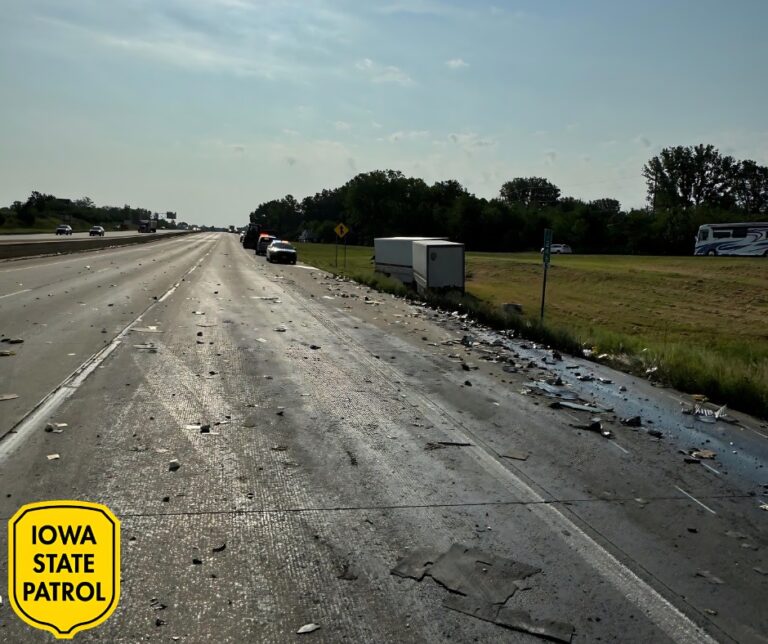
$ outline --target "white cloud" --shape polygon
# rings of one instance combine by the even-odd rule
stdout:
[[[497,141],[486,137],[482,137],[472,131],[467,133],[451,133],[448,137],[451,141],[465,148],[473,148],[490,147],[495,145]]]
[[[651,141],[646,137],[642,135],[639,135],[633,139],[633,142],[638,144],[644,147],[645,148],[650,148],[651,146]]]
[[[371,82],[378,83],[393,83],[405,86],[414,84],[413,81],[409,75],[398,67],[390,65],[382,65],[375,62],[369,58],[365,58],[358,61],[354,66],[359,70],[365,73]]]
[[[458,69],[469,67],[469,64],[460,58],[454,58],[454,59],[447,60],[445,64],[451,69],[457,70]]]
[[[438,0],[400,0],[390,2],[386,4],[378,6],[375,10],[379,13],[388,14],[405,14],[422,15],[445,16],[464,16],[467,12],[463,9]]]
[[[335,129],[339,131],[347,131],[351,129],[351,125],[349,123],[342,121],[336,121],[334,124]]]
[[[391,142],[396,142],[402,140],[410,140],[427,137],[429,134],[429,132],[424,130],[412,131],[399,131],[393,133],[386,139]]]
[[[288,128],[285,128],[281,131],[285,134],[291,136],[298,136],[300,133],[296,130]]]

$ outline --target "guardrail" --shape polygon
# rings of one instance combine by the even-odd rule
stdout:
[[[39,241],[31,240],[16,242],[0,243],[0,259],[7,259],[45,255],[64,254],[135,244],[147,243],[174,238],[179,235],[189,234],[193,231],[176,231],[162,234],[144,233],[133,236],[113,237],[97,237],[85,239],[69,240],[51,240]]]

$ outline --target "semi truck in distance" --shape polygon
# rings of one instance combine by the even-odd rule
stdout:
[[[153,219],[146,220],[140,220],[138,228],[138,233],[155,233],[157,230],[157,220]]]

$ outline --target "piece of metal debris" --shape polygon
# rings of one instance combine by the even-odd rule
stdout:
[[[169,471],[174,472],[178,470],[181,466],[180,462],[176,459],[172,459],[169,463],[168,467]]]
[[[511,449],[500,455],[501,457],[506,458],[517,460],[527,460],[531,454],[528,451],[519,450]]]
[[[699,450],[694,450],[690,452],[690,455],[695,458],[702,459],[716,459],[716,454],[714,451],[706,449],[701,449]]]
[[[580,411],[584,411],[592,413],[599,412],[610,412],[612,409],[603,408],[565,401],[557,401],[550,403],[549,408],[556,409],[565,408]]]
[[[51,461],[60,459],[60,455],[58,453],[55,453],[47,455],[47,460]]]
[[[567,389],[560,388],[562,386],[555,385],[542,381],[532,381],[524,383],[525,387],[533,389],[550,397],[558,398],[564,400],[575,401],[579,399],[578,395],[574,392]]]
[[[708,570],[701,570],[697,571],[695,576],[704,578],[711,583],[717,585],[721,585],[725,583],[722,579],[718,577],[713,574]]]
[[[571,643],[575,630],[573,625],[561,622],[534,618],[528,612],[477,600],[473,598],[454,595],[443,601],[443,607],[462,613],[514,630],[524,632],[557,642]]]
[[[416,560],[412,554],[403,560],[392,570],[393,574],[410,577],[410,574],[404,574],[404,570],[415,569],[417,573],[416,579],[421,579],[426,574],[451,591],[502,604],[519,589],[515,582],[540,572],[539,568],[459,544],[453,544],[449,550],[435,557],[435,550],[418,551],[424,561]]]
[[[631,416],[633,417],[623,418],[620,420],[621,424],[630,427],[642,427],[642,420],[640,416]]]
[[[15,399],[19,397],[18,394],[0,394],[0,401],[6,401]]]
[[[603,427],[602,422],[598,419],[594,419],[588,424],[578,425],[574,424],[570,425],[573,427],[579,429],[597,433],[604,437],[609,439],[614,437],[613,432]]]
[[[319,624],[313,623],[308,623],[299,628],[296,632],[298,634],[305,634],[313,632],[321,628]]]

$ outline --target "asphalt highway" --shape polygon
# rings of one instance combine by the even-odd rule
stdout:
[[[0,402],[0,552],[5,552],[7,519],[25,502],[65,498],[105,503],[122,523],[122,595],[116,612],[101,626],[76,636],[85,642],[287,642],[535,642],[543,640],[445,607],[459,596],[427,575],[420,581],[390,573],[400,560],[421,548],[445,552],[455,543],[475,548],[474,571],[459,570],[464,590],[500,556],[539,569],[511,590],[506,606],[574,628],[573,642],[768,642],[768,512],[759,507],[766,502],[768,431],[759,420],[733,415],[739,424],[699,422],[676,411],[684,396],[602,368],[597,372],[605,381],[586,394],[639,410],[642,427],[625,427],[608,411],[600,414],[613,439],[583,428],[597,413],[557,409],[525,383],[560,375],[568,388],[586,386],[572,376],[592,367],[517,340],[461,345],[463,335],[480,333],[457,317],[434,312],[304,266],[275,266],[241,248],[236,235],[207,233],[145,245],[0,263],[0,338],[24,340],[0,345],[14,354],[0,357],[0,393],[19,396]],[[0,642],[48,642],[51,636],[30,628],[0,604]],[[688,464],[680,449],[711,446],[717,457]],[[8,595],[6,560],[0,557],[0,596]],[[501,351],[516,354],[517,367],[496,358]],[[59,434],[43,431],[49,422],[67,424]],[[297,629],[311,623],[321,628],[299,636]]]

